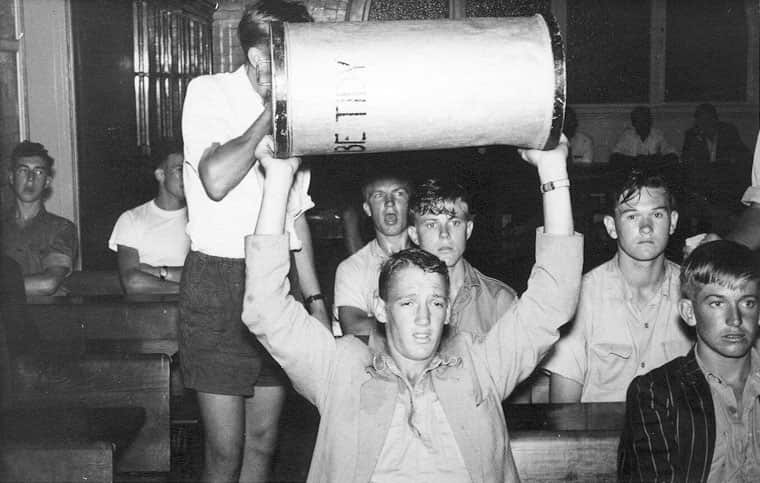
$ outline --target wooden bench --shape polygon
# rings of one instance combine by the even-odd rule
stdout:
[[[118,271],[114,270],[101,270],[99,271],[73,271],[64,281],[62,285],[64,292],[73,296],[116,295],[124,294]]]

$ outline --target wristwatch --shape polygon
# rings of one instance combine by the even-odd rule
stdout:
[[[167,280],[167,279],[169,275],[168,267],[166,266],[161,266],[159,269],[159,276],[161,280]]]
[[[564,187],[570,187],[570,181],[567,177],[563,179],[550,181],[540,185],[540,191],[542,194],[553,190],[557,188]]]

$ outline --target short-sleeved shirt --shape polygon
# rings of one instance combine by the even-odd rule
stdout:
[[[471,333],[477,336],[485,335],[497,321],[507,310],[517,298],[517,293],[506,284],[496,279],[486,276],[464,259],[461,260],[464,265],[464,280],[451,306],[451,316],[449,325],[452,329]]]
[[[587,135],[581,132],[576,132],[572,139],[570,141],[570,152],[573,164],[590,164],[593,162],[594,154],[594,148],[592,139]]]
[[[760,203],[760,131],[758,135],[754,152],[751,179],[751,186],[747,188],[742,198],[741,202],[747,205],[751,203]]]
[[[334,293],[334,317],[339,320],[338,311],[339,307],[354,307],[364,311],[369,316],[373,316],[374,298],[377,293],[380,266],[388,257],[375,238],[339,264],[336,271]]]
[[[43,206],[37,214],[22,227],[15,222],[15,208],[4,212],[2,220],[2,241],[3,253],[16,261],[21,267],[24,276],[42,272],[47,268],[53,266],[64,266],[71,270],[77,255],[78,247],[76,229],[72,222],[62,217],[47,212]]]
[[[639,310],[632,304],[633,292],[623,278],[617,255],[584,276],[578,310],[568,333],[562,336],[543,365],[547,370],[583,385],[581,402],[604,402],[625,401],[627,389],[633,378],[687,353],[694,341],[685,323],[681,321],[677,306],[680,298],[679,265],[665,260],[665,275],[661,287],[643,310]]]
[[[176,267],[183,266],[189,247],[189,239],[186,233],[187,217],[187,208],[176,210],[163,210],[152,200],[125,212],[120,216],[115,225],[108,243],[111,250],[118,251],[118,245],[128,246],[138,251],[140,263],[144,263],[152,266],[167,266]]]
[[[220,201],[215,201],[208,197],[198,172],[200,160],[216,144],[221,145],[243,134],[258,117],[264,108],[261,97],[254,90],[247,75],[245,65],[233,72],[201,76],[194,79],[189,84],[183,107],[182,125],[185,154],[185,163],[183,171],[184,185],[189,217],[187,231],[191,241],[191,249],[213,256],[244,259],[244,237],[254,232],[263,193],[262,189],[264,177],[257,161],[239,183]],[[309,170],[301,169],[296,176],[289,198],[286,225],[290,238],[292,249],[298,249],[302,246],[294,231],[294,220],[314,205],[308,194],[310,175]]]
[[[628,127],[623,132],[617,143],[613,149],[613,152],[632,157],[647,155],[665,155],[677,153],[675,149],[667,142],[662,132],[655,128],[651,128],[650,132],[646,139],[642,140],[636,131],[633,127]]]

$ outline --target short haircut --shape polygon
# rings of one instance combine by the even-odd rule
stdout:
[[[45,161],[49,172],[51,170],[54,163],[54,159],[49,154],[43,144],[34,142],[28,140],[24,140],[16,145],[11,154],[11,168],[15,168],[17,161],[22,158],[27,157],[32,157],[34,156],[39,157]]]
[[[701,115],[707,115],[717,120],[718,116],[715,106],[709,103],[704,103],[698,105],[695,110],[694,117],[698,117]]]
[[[450,283],[448,269],[445,263],[436,256],[426,251],[419,248],[409,248],[400,251],[392,255],[382,263],[380,270],[378,288],[379,297],[384,301],[388,301],[388,294],[390,289],[390,285],[394,275],[403,269],[409,267],[415,267],[420,269],[427,273],[437,273],[443,277],[447,295]]]
[[[415,218],[423,215],[430,214],[434,215],[445,214],[452,216],[459,215],[470,221],[474,216],[474,211],[472,205],[472,201],[466,189],[461,185],[457,183],[443,181],[439,179],[430,178],[419,185],[415,187],[409,209],[410,221],[413,224]],[[467,206],[467,213],[463,214],[456,214],[453,204],[458,200]]]
[[[632,200],[639,195],[642,189],[647,188],[662,188],[666,192],[670,210],[676,210],[676,199],[666,176],[658,171],[638,168],[634,168],[627,172],[623,180],[611,194],[610,199],[610,213],[614,216],[617,207]]]
[[[170,139],[159,142],[151,147],[151,151],[150,160],[155,169],[163,168],[168,158],[172,154],[180,154],[184,155],[184,149],[182,141]]]
[[[241,47],[247,59],[248,50],[252,47],[260,47],[267,42],[269,33],[268,24],[273,21],[294,22],[312,22],[313,19],[304,5],[300,3],[281,0],[260,0],[247,6],[238,25],[238,35]]]
[[[363,180],[361,193],[363,202],[367,202],[371,193],[370,190],[376,182],[392,180],[396,181],[405,186],[410,195],[412,194],[412,186],[409,178],[398,170],[389,168],[390,169],[384,169],[372,170]]]
[[[709,284],[716,284],[731,289],[736,288],[750,281],[760,282],[760,272],[752,251],[744,245],[728,240],[717,240],[700,245],[694,249],[684,262],[681,270],[680,277],[682,296],[693,301],[702,287]]]

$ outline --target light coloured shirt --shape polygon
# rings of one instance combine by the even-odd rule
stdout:
[[[352,255],[340,263],[336,271],[334,291],[334,305],[333,309],[335,319],[339,319],[338,314],[338,307],[354,307],[364,311],[369,316],[373,316],[374,298],[377,293],[380,266],[388,257],[375,238]]]
[[[435,357],[419,381],[413,386],[403,377],[393,361],[389,359],[389,368],[403,385],[398,395],[390,426],[370,483],[465,483],[471,481],[453,432],[433,386],[429,372],[441,366],[442,362],[441,357]]]
[[[619,153],[628,156],[633,157],[645,155],[663,155],[678,153],[666,140],[662,132],[655,128],[651,128],[650,132],[646,139],[642,140],[636,131],[633,127],[628,127],[623,132],[617,143],[613,149],[613,153]]]
[[[698,353],[695,353],[697,362],[708,382],[713,400],[716,426],[715,446],[707,483],[725,483],[756,482],[760,480],[760,356],[756,349],[751,350],[751,369],[743,391],[742,400],[742,411],[739,415],[737,401],[733,389],[718,376],[706,369]]]
[[[760,132],[759,130],[754,152],[751,179],[751,186],[747,188],[742,198],[741,202],[747,205],[751,203],[760,203]]]
[[[633,292],[623,277],[617,255],[584,276],[578,310],[568,333],[562,336],[543,365],[547,370],[583,385],[581,402],[604,402],[625,401],[627,388],[634,377],[645,373],[679,356],[686,354],[694,343],[686,326],[681,320],[677,306],[680,296],[679,265],[665,260],[665,275],[661,287],[642,311],[633,304]]]
[[[108,243],[109,247],[112,251],[118,251],[118,245],[128,246],[138,251],[140,263],[144,263],[154,266],[169,266],[174,267],[183,266],[189,247],[189,238],[186,233],[187,217],[187,208],[176,210],[164,210],[156,205],[155,200],[152,200],[125,212],[120,216],[115,225]]]
[[[461,259],[464,266],[464,278],[463,283],[451,305],[449,325],[452,329],[471,333],[477,336],[484,336],[488,331],[508,309],[517,298],[517,294],[511,287],[500,281],[485,275],[475,268],[467,260]]]
[[[572,139],[570,141],[570,153],[574,164],[584,165],[593,163],[594,153],[594,148],[593,141],[587,134],[580,132],[576,132]]]
[[[262,198],[263,174],[257,161],[240,182],[221,201],[215,201],[208,197],[201,181],[198,170],[200,159],[217,144],[221,145],[243,134],[258,117],[264,108],[261,97],[255,92],[246,73],[244,65],[234,72],[201,76],[194,79],[189,84],[183,108],[182,121],[185,161],[183,172],[184,186],[189,218],[187,232],[190,238],[192,249],[213,256],[243,259],[244,255],[244,237],[254,231]],[[300,249],[301,244],[294,232],[294,220],[314,205],[308,194],[310,171],[301,169],[298,173],[290,192],[286,224],[290,237],[290,249]]]

